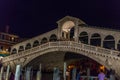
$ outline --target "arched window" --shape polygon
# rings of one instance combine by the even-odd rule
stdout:
[[[12,54],[16,54],[17,53],[17,49],[14,48],[12,51]]]
[[[48,42],[47,38],[44,37],[41,41],[41,44]]]
[[[57,41],[57,36],[54,34],[53,33],[50,37],[49,41]]]
[[[26,50],[31,48],[31,44],[29,43],[28,42],[25,48],[25,50]]]
[[[34,40],[33,47],[35,47],[39,45],[39,41],[37,39],[35,42]]]
[[[22,46],[20,46],[18,52],[24,51],[24,47]]]
[[[111,49],[115,49],[115,41],[113,36],[109,35],[107,36],[106,36],[103,43],[103,47],[106,48]]]
[[[82,42],[80,43],[88,44],[88,33],[86,32],[81,32],[79,35],[79,40]]]
[[[101,46],[101,38],[99,34],[97,33],[96,33],[92,35],[90,41],[90,45],[99,46]]]

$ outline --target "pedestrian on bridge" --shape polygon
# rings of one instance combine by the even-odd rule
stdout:
[[[76,80],[80,80],[81,76],[81,75],[80,71],[77,71]]]
[[[98,80],[104,80],[105,77],[105,73],[104,75],[103,70],[100,70],[100,73],[98,75]]]

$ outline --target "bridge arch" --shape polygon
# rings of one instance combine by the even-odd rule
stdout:
[[[47,52],[46,51],[41,54],[38,55],[33,58],[32,56],[31,60],[30,58],[26,64],[25,63],[23,68],[25,68],[27,66],[35,65],[35,69],[36,67],[38,70],[39,66],[39,63],[43,64],[42,65],[42,69],[45,70],[44,68],[48,68],[48,70],[49,70],[54,67],[57,67],[61,70],[63,70],[63,63],[64,61],[69,62],[67,64],[69,65],[70,64],[69,60],[65,60],[65,53],[67,52],[79,55],[84,56],[91,59],[92,60],[98,63],[99,64],[104,65],[102,66],[106,66],[104,67],[109,70],[110,68],[110,66],[106,64],[106,61],[103,61],[105,60],[99,57],[95,57],[99,54],[95,54],[93,57],[92,53],[93,55],[94,53],[83,51],[85,50],[82,50],[78,52],[78,50],[76,53],[76,50],[73,51],[69,49],[66,50],[62,48],[61,49],[57,49],[57,47],[55,50],[55,47],[53,51],[53,49]],[[40,55],[42,57],[44,55],[52,54],[52,52],[54,56],[53,57],[47,57],[45,58],[46,57],[40,58]],[[55,54],[56,52],[58,56],[55,56],[54,52]],[[43,58],[45,61],[46,62],[42,61],[42,60]],[[99,55],[99,56],[103,56],[102,57],[105,55]],[[59,53],[59,52],[63,52],[64,53]],[[52,60],[49,60],[49,58],[52,59]],[[56,60],[53,60],[54,58]],[[38,59],[39,59],[41,60],[37,60]]]
[[[68,67],[71,63],[73,63],[78,61],[82,62],[85,60],[92,61],[96,62],[97,64],[96,65],[98,64],[101,65],[104,63],[100,63],[98,60],[97,63],[96,60],[89,58],[91,57],[86,57],[85,55],[78,53],[70,51],[50,51],[52,52],[48,52],[42,55],[37,56],[33,59],[27,64],[26,65],[26,66],[30,66],[34,65],[35,68],[38,68],[40,63],[41,65],[42,63],[42,69],[46,68],[51,69],[53,69],[53,67],[57,67],[61,70],[63,70],[63,66],[64,62],[67,62]],[[98,68],[96,71],[97,73]],[[82,60],[83,58],[84,60]],[[53,55],[55,56],[52,56]]]
[[[48,41],[48,40],[45,36],[41,41],[41,44],[49,42]]]
[[[31,44],[29,43],[27,43],[25,47],[25,51],[26,50],[31,48]]]
[[[100,54],[98,54],[91,52],[83,50],[85,49],[81,49],[79,50],[78,48],[78,52],[75,48],[71,47],[72,48],[68,47],[59,47],[61,48],[55,47],[51,47],[53,48],[48,48],[48,49],[43,51],[39,53],[38,52],[36,56],[34,56],[28,60],[26,61],[28,62],[24,62],[26,63],[22,66],[25,66],[31,62],[33,60],[39,56],[40,56],[54,52],[62,52],[65,54],[65,52],[69,52],[81,55],[89,58],[97,62],[102,65],[103,65],[108,69],[110,69],[110,67],[107,63],[106,65],[106,58],[105,60],[102,58],[101,57],[107,57],[103,54],[104,55]],[[64,56],[63,54],[62,56]],[[97,57],[98,55],[99,57]],[[60,54],[61,53],[59,53],[59,54]]]
[[[81,43],[89,44],[88,43],[88,33],[84,31],[79,34],[79,39]]]
[[[115,49],[115,40],[113,36],[111,35],[109,35],[105,37],[103,43],[103,47],[106,48],[111,49]]]
[[[100,34],[96,33],[92,34],[92,35],[90,39],[90,45],[99,46],[101,46],[101,38]]]
[[[35,47],[39,45],[39,41],[37,40],[36,39],[33,43],[33,47]]]
[[[17,53],[17,49],[15,48],[14,48],[11,53],[12,54],[16,54]]]
[[[49,41],[57,41],[57,37],[56,34],[52,34],[49,39]]]
[[[18,52],[24,51],[24,46],[19,46]]]

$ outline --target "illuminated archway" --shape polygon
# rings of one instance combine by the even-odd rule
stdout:
[[[74,26],[76,25],[74,23],[73,21],[68,21],[64,23],[62,27],[62,36],[64,39],[70,39],[70,38],[73,38],[74,35]],[[71,31],[72,31],[72,34],[71,34]],[[72,29],[72,30],[71,30]]]

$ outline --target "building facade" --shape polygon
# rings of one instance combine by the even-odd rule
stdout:
[[[0,32],[0,55],[2,56],[6,56],[10,54],[11,46],[16,45],[14,44],[18,43],[19,39],[19,36],[7,33],[3,32]]]

